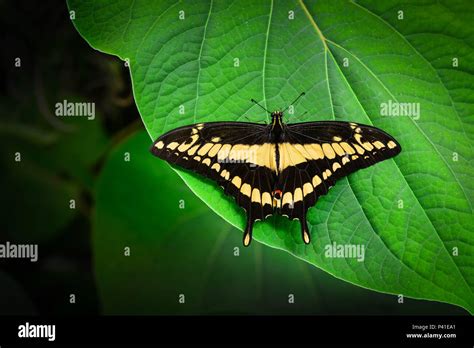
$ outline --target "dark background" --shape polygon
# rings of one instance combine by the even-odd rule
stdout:
[[[91,224],[95,204],[93,193],[94,184],[110,151],[130,136],[143,128],[132,94],[129,71],[119,59],[93,50],[78,34],[71,23],[65,1],[0,1],[0,10],[2,39],[0,108],[1,182],[2,186],[0,243],[39,243],[40,259],[35,263],[25,260],[0,259],[0,314],[30,314],[53,315],[102,314],[101,305],[96,284],[92,247]],[[403,306],[396,304],[396,296],[377,293],[357,287],[336,279],[312,267],[323,297],[321,301],[328,304],[312,314],[467,314],[462,308],[435,302],[406,299]],[[73,122],[54,116],[54,104],[65,99],[95,102],[97,123]],[[78,198],[77,208],[71,211],[65,203],[71,195]],[[71,292],[80,294],[80,305],[69,305],[69,296]],[[18,166],[13,160],[16,151],[22,152],[22,165]],[[16,57],[21,58],[21,67],[15,67]]]
[[[70,22],[65,1],[1,1],[0,8],[2,41],[0,103],[1,117],[0,136],[1,140],[2,196],[0,240],[18,243],[38,243],[41,257],[37,263],[24,260],[0,260],[0,313],[7,314],[39,313],[44,314],[60,314],[99,313],[91,256],[91,216],[93,205],[90,179],[96,176],[108,151],[129,134],[142,127],[133,99],[128,71],[118,59],[96,52],[77,33]],[[67,119],[60,119],[54,116],[55,102],[74,99],[95,103],[98,130],[69,124]],[[66,166],[71,162],[77,142],[90,142],[100,144],[97,152],[84,146],[82,150],[88,161],[70,172]],[[66,205],[58,203],[59,198],[71,190],[80,192],[76,210],[72,213],[65,211]],[[20,148],[26,167],[18,173],[13,163],[13,154]],[[80,306],[67,305],[71,289],[82,294]],[[21,67],[14,67],[17,56],[21,59]],[[84,171],[87,175],[76,175],[75,169]],[[67,142],[68,138],[76,138],[75,142]]]

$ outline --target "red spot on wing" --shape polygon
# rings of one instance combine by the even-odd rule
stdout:
[[[282,191],[278,189],[277,189],[273,191],[273,197],[278,200],[281,199],[282,193]]]

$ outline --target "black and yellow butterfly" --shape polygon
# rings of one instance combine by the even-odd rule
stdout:
[[[330,121],[309,122],[290,124],[283,123],[283,111],[271,112],[271,125],[246,122],[217,122],[201,123],[182,127],[172,130],[161,136],[155,141],[151,149],[153,154],[171,163],[200,174],[215,181],[224,189],[225,193],[234,197],[238,205],[246,210],[247,222],[243,238],[243,244],[247,247],[251,243],[253,225],[255,221],[263,220],[276,213],[300,221],[303,241],[307,244],[311,241],[306,219],[307,210],[315,204],[320,196],[325,195],[337,180],[359,169],[367,167],[396,155],[401,151],[400,145],[394,138],[378,128],[350,122]]]

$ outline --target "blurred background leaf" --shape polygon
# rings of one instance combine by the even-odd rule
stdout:
[[[82,119],[78,120],[69,120],[64,123],[69,124],[74,128],[65,133],[58,132],[52,133],[51,139],[40,141],[29,135],[21,136],[18,129],[11,125],[4,133],[0,141],[3,150],[1,156],[2,167],[6,169],[3,174],[4,199],[9,203],[0,212],[0,218],[6,222],[6,230],[10,239],[20,241],[38,241],[48,238],[52,238],[61,228],[65,227],[82,207],[81,187],[91,191],[93,179],[93,166],[103,153],[108,141],[99,123]],[[16,127],[26,128],[27,126],[17,124]],[[20,161],[16,161],[16,156],[20,156]],[[72,199],[74,208],[70,209]]]

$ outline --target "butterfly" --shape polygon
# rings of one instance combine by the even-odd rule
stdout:
[[[351,122],[335,121],[321,121],[287,124],[283,122],[284,110],[271,112],[271,123],[263,124],[248,122],[208,122],[179,127],[160,136],[151,147],[152,154],[172,164],[197,173],[214,181],[221,186],[226,194],[234,197],[237,204],[246,211],[246,225],[243,237],[243,246],[248,246],[252,239],[253,224],[275,214],[280,214],[292,220],[296,219],[300,221],[302,238],[305,244],[310,244],[310,233],[306,219],[308,209],[316,204],[318,198],[327,193],[337,180],[356,171],[397,155],[401,150],[400,144],[391,136],[382,130],[371,126]],[[267,111],[259,103],[252,99],[252,101]],[[293,104],[302,96],[304,92],[292,103]]]

